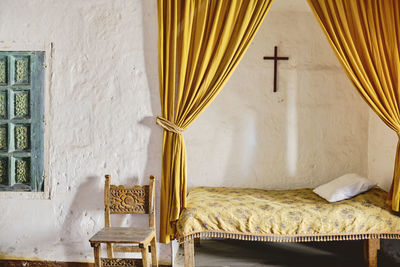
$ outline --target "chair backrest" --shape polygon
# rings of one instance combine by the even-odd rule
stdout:
[[[126,188],[122,185],[111,185],[111,175],[105,175],[104,201],[105,207],[105,226],[110,228],[111,224],[110,215],[113,214],[149,214],[149,227],[155,227],[155,177],[150,175],[150,184],[142,186],[136,185],[131,188]]]

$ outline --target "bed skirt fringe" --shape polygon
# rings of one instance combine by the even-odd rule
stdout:
[[[198,238],[203,239],[231,239],[251,241],[272,242],[317,242],[354,240],[377,239],[400,239],[400,233],[366,233],[352,234],[320,235],[262,235],[247,233],[235,233],[216,231],[205,231],[203,232],[199,232],[191,233],[182,237],[177,237],[178,243],[183,243],[190,240]]]

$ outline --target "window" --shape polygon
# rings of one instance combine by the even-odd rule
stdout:
[[[10,52],[0,51],[0,191],[43,191],[43,168],[43,152],[44,148],[43,139],[43,135],[44,107],[43,103],[44,81],[44,52]]]

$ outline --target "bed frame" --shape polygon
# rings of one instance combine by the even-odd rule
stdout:
[[[364,241],[364,257],[366,264],[366,266],[371,267],[376,267],[378,266],[377,261],[377,257],[378,251],[380,248],[380,239],[368,239]],[[184,266],[187,267],[194,267],[195,265],[194,252],[195,242],[196,244],[200,243],[200,239],[199,238],[195,238],[195,239],[186,240],[183,244],[184,248]]]
[[[355,197],[341,202],[329,203],[311,191],[313,189],[271,190],[244,188],[208,187],[193,188],[188,194],[187,205],[176,224],[176,238],[184,247],[185,267],[195,267],[194,252],[194,245],[201,239],[228,239],[263,242],[320,242],[333,241],[364,240],[364,257],[367,267],[378,267],[377,259],[381,239],[400,239],[400,217],[392,212],[385,202],[387,192],[378,187],[374,188]],[[296,230],[289,229],[294,226]]]

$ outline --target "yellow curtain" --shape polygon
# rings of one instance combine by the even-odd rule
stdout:
[[[400,0],[307,0],[311,7],[326,35],[333,49],[349,77],[363,98],[383,121],[400,136],[400,115],[399,111],[400,101],[400,26]],[[400,197],[400,141],[397,146],[394,174],[388,201],[394,211],[399,211]]]
[[[157,118],[157,123],[164,127],[161,193],[160,242],[168,243],[175,233],[174,225],[186,203],[186,154],[184,141],[182,133],[206,108],[214,99],[227,81],[248,47],[270,7],[272,0],[158,0],[159,42],[159,80],[162,117]]]

